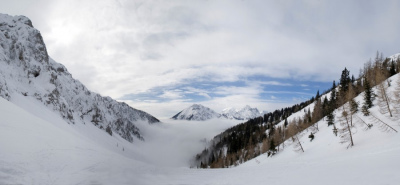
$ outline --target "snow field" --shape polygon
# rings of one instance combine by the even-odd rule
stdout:
[[[305,153],[293,152],[293,146],[287,145],[284,150],[272,157],[262,155],[235,168],[223,169],[192,169],[185,167],[186,162],[197,148],[188,148],[194,144],[199,148],[205,144],[200,141],[207,132],[210,140],[214,133],[229,127],[228,123],[194,122],[177,121],[165,124],[156,129],[150,127],[143,129],[144,133],[156,133],[148,141],[131,144],[116,135],[110,136],[91,125],[69,125],[59,118],[52,121],[47,121],[40,118],[3,99],[0,99],[0,183],[43,184],[267,184],[397,184],[400,180],[400,162],[398,158],[400,154],[399,134],[392,132],[381,132],[377,124],[365,131],[358,123],[357,131],[354,135],[355,146],[346,150],[346,145],[339,143],[340,139],[332,133],[332,126],[328,128],[325,121],[319,121],[320,131],[315,134],[315,138],[311,143],[308,137],[309,131],[303,134],[301,138]],[[378,107],[373,107],[370,112],[378,114]],[[395,128],[400,128],[396,122],[391,122]],[[35,108],[35,103],[30,106]],[[359,113],[360,118],[365,118]],[[380,116],[383,121],[385,116]],[[41,107],[37,104],[36,109]]]

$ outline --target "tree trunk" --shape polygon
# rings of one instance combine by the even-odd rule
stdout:
[[[298,136],[296,135],[295,135],[298,143],[303,153],[304,151],[304,150],[302,146],[300,141],[299,140]]]
[[[386,89],[382,89],[383,94],[386,105],[390,114],[390,117],[392,117],[392,113],[389,105],[389,100],[386,93]],[[382,88],[384,88],[383,86]]]
[[[351,131],[350,126],[347,121],[347,128],[349,132],[350,139],[351,143],[351,146],[354,146],[353,139],[352,140],[352,135]]]

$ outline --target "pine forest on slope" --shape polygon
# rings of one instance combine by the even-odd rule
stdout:
[[[375,59],[366,63],[362,69],[359,78],[355,79],[346,68],[343,70],[338,85],[334,80],[332,88],[321,95],[318,90],[316,96],[305,102],[272,112],[260,117],[252,119],[229,129],[214,137],[209,146],[196,156],[192,166],[204,168],[221,168],[239,165],[264,153],[271,157],[284,148],[287,143],[291,143],[295,146],[295,150],[303,152],[305,151],[299,139],[300,135],[306,130],[311,130],[309,138],[314,140],[314,134],[319,131],[319,127],[318,123],[321,119],[326,120],[328,126],[331,126],[334,134],[342,139],[340,143],[347,143],[346,147],[350,147],[354,146],[353,136],[356,125],[355,123],[361,123],[361,127],[369,129],[374,125],[379,125],[383,130],[397,132],[397,130],[389,123],[384,121],[377,116],[370,113],[369,109],[374,106],[378,106],[381,114],[387,116],[392,120],[399,120],[400,116],[400,80],[397,80],[396,90],[392,90],[392,79],[388,79],[400,71],[400,59],[399,54],[394,55],[384,59],[382,54],[377,53]],[[376,105],[372,104],[376,101]],[[362,101],[355,101],[359,99]]]

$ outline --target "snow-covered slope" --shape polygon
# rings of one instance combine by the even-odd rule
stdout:
[[[349,147],[348,142],[343,143],[344,139],[340,137],[340,130],[337,136],[333,133],[333,126],[328,126],[325,118],[316,123],[319,125],[319,131],[307,129],[299,135],[304,152],[296,152],[294,149],[294,144],[289,141],[285,142],[285,147],[280,146],[280,152],[272,157],[265,155],[261,155],[239,166],[240,169],[267,168],[271,168],[277,170],[283,170],[281,166],[286,166],[285,174],[291,178],[278,177],[280,184],[389,184],[399,184],[400,178],[397,173],[400,165],[400,160],[397,159],[400,153],[400,122],[398,118],[400,114],[396,108],[399,102],[391,102],[396,115],[392,117],[387,113],[382,114],[379,106],[377,100],[374,101],[375,106],[370,109],[370,116],[364,116],[361,111],[357,112],[353,117],[352,135],[354,142],[354,147]],[[394,100],[396,89],[400,80],[400,73],[388,79],[392,85],[388,88],[389,97]],[[344,127],[339,124],[344,121],[341,115],[343,107],[339,107],[335,112],[335,125],[339,130]],[[356,102],[364,102],[362,93],[355,98]],[[303,115],[304,109],[290,118],[291,120]],[[382,121],[394,128],[396,131],[383,127]],[[311,142],[308,136],[312,131],[316,137]],[[315,105],[311,103],[310,107],[306,107],[305,109],[311,108]],[[367,124],[373,125],[369,130]],[[377,93],[376,87],[372,89]],[[311,174],[320,174],[315,176]]]
[[[202,105],[198,104],[193,104],[193,105],[183,110],[174,116],[173,115],[172,119],[179,120],[191,120],[202,121],[220,117],[220,114],[217,113],[211,109]]]
[[[315,138],[311,143],[307,137],[308,132],[304,133],[300,139],[305,149],[304,153],[293,152],[293,146],[288,143],[282,151],[272,157],[262,155],[235,168],[217,169],[194,169],[153,165],[141,162],[144,159],[137,154],[144,149],[144,158],[149,154],[163,158],[165,154],[160,155],[155,151],[151,152],[144,147],[148,142],[133,146],[118,135],[108,136],[91,124],[78,124],[72,128],[49,110],[37,110],[49,114],[51,122],[42,119],[3,99],[0,100],[0,184],[114,184],[119,185],[138,184],[142,185],[153,184],[197,184],[275,184],[286,185],[301,184],[352,185],[356,184],[371,185],[381,184],[396,185],[400,180],[399,172],[400,134],[392,132],[381,132],[379,126],[375,125],[369,130],[365,131],[360,127],[354,136],[355,146],[349,149],[339,143],[340,138],[333,135],[332,127],[328,127],[324,121],[319,122],[321,130],[315,134]],[[160,135],[159,141],[165,136],[165,144],[172,140],[198,140],[201,135],[183,132],[177,129],[174,135]],[[160,149],[158,153],[169,147],[176,147],[169,149],[181,151],[189,145],[181,145],[177,144]],[[148,128],[160,127],[160,133],[168,132],[172,129],[161,129],[169,124],[159,124]],[[190,126],[194,132],[201,133],[205,131],[197,127],[205,124],[197,124],[196,127]],[[221,124],[208,124],[207,129],[214,127],[216,134]],[[374,114],[379,115],[379,108],[375,107],[370,110]],[[31,101],[38,109],[42,106],[36,101]],[[399,129],[398,122],[392,121],[393,126]],[[384,115],[379,118],[387,120]]]
[[[219,124],[209,121],[203,122],[189,121],[185,122],[169,120],[173,124],[168,123],[152,125],[145,123],[137,125],[146,133],[153,133],[147,137],[147,142],[138,142],[133,145],[115,133],[111,136],[98,129],[92,124],[77,124],[73,126],[67,124],[63,119],[39,102],[34,100],[24,101],[29,106],[28,111],[0,97],[0,184],[30,184],[34,185],[49,184],[139,184],[177,184],[181,177],[192,178],[184,180],[185,184],[191,182],[195,183],[201,181],[191,176],[185,176],[193,171],[188,168],[190,159],[195,152],[202,149],[205,143],[222,130],[226,129],[238,123],[230,120],[216,120]]]
[[[264,115],[256,108],[252,108],[248,105],[246,105],[246,106],[239,110],[238,110],[234,108],[227,108],[223,110],[221,116],[227,118],[227,119],[246,120],[258,117]]]
[[[17,104],[24,109],[29,109],[23,101],[34,100],[42,103],[49,109],[57,113],[65,120],[69,123],[77,123],[82,124],[87,123],[96,125],[99,128],[105,130],[109,126],[113,132],[118,134],[122,137],[131,142],[136,138],[143,140],[144,139],[140,131],[135,124],[138,122],[145,122],[152,123],[159,122],[156,118],[142,111],[132,108],[126,104],[118,102],[108,97],[103,97],[96,93],[90,91],[82,84],[78,81],[74,79],[64,66],[56,62],[49,57],[40,32],[33,27],[31,21],[27,18],[23,16],[11,16],[0,13],[0,96],[8,100]]]
[[[254,169],[258,169],[270,175],[264,180],[280,184],[358,184],[369,185],[378,184],[387,184],[394,185],[400,183],[400,177],[397,173],[400,165],[400,161],[396,158],[400,153],[400,137],[399,133],[391,132],[382,132],[376,123],[370,130],[366,130],[360,125],[363,123],[357,123],[357,129],[354,130],[354,138],[355,146],[350,148],[345,144],[340,144],[341,140],[339,136],[335,136],[332,130],[332,126],[328,127],[326,121],[321,120],[319,123],[319,131],[315,134],[315,139],[311,142],[308,136],[312,130],[307,130],[301,135],[300,140],[305,151],[304,153],[294,151],[294,144],[287,142],[284,149],[280,146],[281,151],[272,157],[268,157],[265,153],[239,166],[237,170],[249,171],[253,171],[254,178],[258,179],[258,185],[263,182],[257,177],[262,174]],[[399,129],[398,122],[389,122],[394,126]],[[373,108],[373,115],[379,115],[378,110]],[[373,121],[370,117],[364,119],[370,123]],[[362,112],[356,115],[362,117]],[[383,120],[385,116],[380,116]],[[340,126],[337,122],[336,126]]]
[[[400,58],[400,53],[396,53],[398,54],[395,54],[389,57],[387,57],[393,61],[399,60]]]

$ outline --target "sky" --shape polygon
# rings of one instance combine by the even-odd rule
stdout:
[[[43,37],[50,57],[66,66],[71,74],[93,91],[127,103],[135,108],[143,110],[159,118],[168,118],[194,103],[199,103],[211,108],[218,112],[227,107],[239,108],[249,105],[260,110],[271,111],[299,103],[332,86],[332,80],[339,80],[341,72],[345,67],[356,77],[364,63],[375,56],[376,51],[382,52],[385,57],[399,52],[400,34],[400,1],[321,1],[303,0],[293,1],[205,0],[201,1],[107,0],[40,0],[36,1],[22,0],[1,0],[0,12],[12,15],[24,15],[30,18]]]

